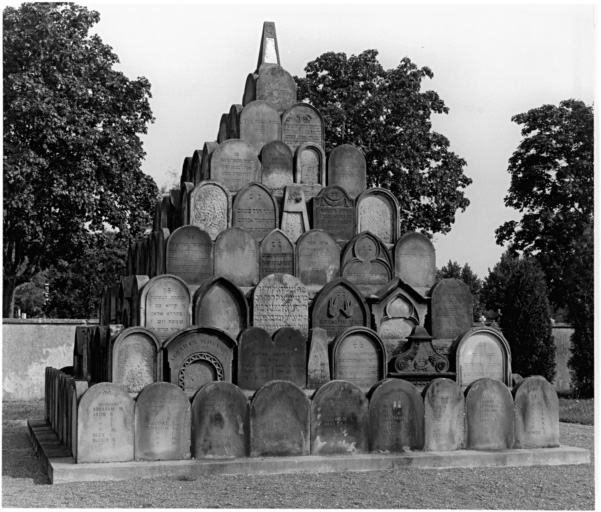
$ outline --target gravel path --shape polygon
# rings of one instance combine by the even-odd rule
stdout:
[[[554,466],[519,468],[492,468],[437,470],[403,469],[362,473],[358,472],[253,476],[216,476],[193,479],[161,478],[116,482],[80,483],[52,485],[33,451],[26,433],[26,420],[19,418],[4,404],[2,443],[2,507],[127,508],[362,508],[453,509],[594,510],[594,463],[574,466]],[[560,423],[560,444],[594,449],[594,426]],[[42,418],[43,402],[32,405],[26,418]]]

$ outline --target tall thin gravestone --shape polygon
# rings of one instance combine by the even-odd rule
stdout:
[[[288,236],[291,241],[295,243],[301,235],[310,229],[304,193],[301,185],[287,185],[285,191],[283,205],[283,211],[280,229]]]
[[[352,145],[348,144],[343,144],[333,149],[328,158],[328,185],[339,185],[346,191],[351,198],[356,199],[366,188],[366,163],[365,158],[359,149]]]
[[[526,378],[512,390],[514,401],[515,441],[515,448],[546,448],[559,446],[559,402],[555,388],[543,376],[532,376]]]

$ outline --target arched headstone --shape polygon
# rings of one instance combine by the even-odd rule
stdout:
[[[267,187],[259,183],[251,183],[244,187],[237,193],[232,206],[232,226],[239,227],[244,229],[253,236],[258,243],[271,231],[278,228],[279,222],[279,212],[277,202]]]
[[[222,276],[228,278],[238,286],[245,287],[250,287],[256,285],[259,280],[259,272],[257,243],[254,237],[244,229],[237,227],[233,227],[227,229],[218,235],[215,241],[215,247],[214,272],[216,276]]]
[[[438,281],[431,291],[430,326],[430,332],[435,339],[453,339],[462,334],[473,326],[473,301],[471,292],[468,286],[459,279],[449,278]]]
[[[231,106],[228,116],[227,123],[227,130],[230,135],[232,139],[240,139],[240,114],[243,108],[242,104],[235,104]]]
[[[356,199],[366,188],[366,163],[365,158],[361,151],[353,145],[347,144],[343,144],[333,149],[328,158],[328,172],[327,185],[339,185],[346,191],[351,198]]]
[[[191,181],[195,187],[197,185],[202,181],[202,153],[203,155],[202,149],[193,151],[191,163],[190,175]]]
[[[184,159],[182,166],[182,171],[180,177],[180,190],[184,190],[184,183],[193,181],[191,171],[192,157],[187,155]]]
[[[199,285],[213,277],[213,243],[209,234],[196,226],[188,225],[177,229],[168,238],[166,246],[166,273],[180,277],[187,285]]]
[[[275,140],[265,144],[261,152],[262,174],[262,184],[272,191],[275,197],[283,197],[285,187],[294,183],[293,164],[293,157],[289,147],[283,142],[279,140]]]
[[[296,274],[310,292],[315,292],[340,275],[340,248],[338,244],[330,234],[324,231],[315,229],[306,232],[298,238],[296,246],[296,261],[297,269]]]
[[[288,145],[293,153],[302,143],[311,142],[324,147],[324,122],[322,116],[316,108],[306,103],[297,103],[285,111],[282,115],[282,141]]]
[[[424,450],[429,451],[451,451],[464,449],[465,443],[465,399],[460,386],[450,379],[439,378],[430,382],[424,389],[422,393],[424,404],[424,435],[425,439]]]
[[[275,65],[264,69],[259,70],[259,75],[256,81],[256,100],[266,101],[280,113],[283,112],[297,102],[296,94],[297,90],[296,83],[291,75],[284,69],[281,66]]]
[[[194,188],[194,184],[191,182],[183,182],[180,197],[180,205],[179,212],[180,216],[179,223],[180,226],[186,226],[190,224],[190,196]]]
[[[209,234],[213,242],[219,234],[231,225],[231,217],[232,203],[230,191],[220,183],[213,181],[205,181],[197,185],[190,194],[190,224],[198,227]]]
[[[526,378],[512,390],[514,401],[515,441],[515,448],[546,448],[559,446],[559,402],[555,388],[543,376],[532,376]]]
[[[431,241],[424,234],[413,232],[405,234],[399,239],[394,248],[394,261],[395,275],[399,277],[407,284],[413,287],[424,296],[436,282],[436,258],[435,249]]]
[[[390,246],[397,242],[399,235],[399,205],[397,199],[390,191],[380,188],[370,188],[359,195],[356,200],[357,232],[369,231],[377,236],[386,244]]]
[[[326,184],[326,158],[322,145],[312,142],[306,142],[298,146],[294,155],[295,182],[302,185],[306,199],[312,198],[318,194]]]
[[[313,199],[313,228],[325,230],[338,241],[346,243],[355,236],[356,230],[355,206],[353,201],[342,187],[335,185],[324,187]]]
[[[256,100],[249,103],[244,107],[240,113],[239,120],[240,139],[246,141],[255,148],[257,155],[260,153],[264,145],[275,140],[281,140],[281,120],[277,110],[269,103],[265,101]]]
[[[230,139],[230,135],[228,132],[228,113],[223,113],[220,119],[219,128],[218,126],[217,142],[220,144],[229,139]]]
[[[277,273],[294,275],[295,271],[295,247],[285,233],[278,229],[274,229],[261,240],[259,248],[259,266],[260,278],[262,279],[271,274]]]
[[[233,194],[238,192],[244,186],[252,182],[259,182],[261,175],[261,165],[258,159],[255,147],[251,144],[245,141],[238,139],[230,139],[219,144],[219,147],[214,150],[211,156],[210,167],[210,176],[211,180],[220,182]]]
[[[206,181],[211,179],[210,164],[211,158],[213,151],[220,145],[216,142],[205,142],[203,148],[201,163],[201,182]]]

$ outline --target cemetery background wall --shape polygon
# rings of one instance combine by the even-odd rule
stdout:
[[[45,367],[50,366],[56,368],[71,366],[73,361],[73,347],[75,336],[75,327],[83,325],[93,326],[98,324],[98,319],[3,319],[2,350],[3,401],[24,401],[39,400],[44,398],[44,383]]]

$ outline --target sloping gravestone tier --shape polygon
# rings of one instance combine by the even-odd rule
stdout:
[[[229,139],[230,137],[228,131],[228,113],[223,113],[220,119],[217,137],[217,142],[220,144]]]
[[[300,145],[306,142],[311,142],[324,147],[324,122],[322,117],[318,110],[309,104],[303,103],[297,103],[285,111],[282,115],[282,141],[288,145],[293,153]]]
[[[251,401],[250,414],[250,428],[251,432],[250,457],[309,455],[310,451],[310,416],[311,404],[309,399],[299,387],[291,382],[280,380],[269,382],[256,391]]]
[[[191,319],[191,299],[190,292],[185,282],[178,276],[167,274],[150,279],[142,290],[140,300],[140,324],[155,333],[159,340],[163,341],[174,333],[189,326]]]
[[[219,234],[226,229],[231,226],[231,216],[232,202],[231,195],[228,189],[220,183],[213,181],[203,181],[194,188],[190,194],[189,202],[190,214],[190,225],[196,226],[209,234],[213,242]]]
[[[423,450],[424,444],[424,404],[421,396],[415,387],[410,383],[400,379],[386,379],[377,383],[369,392],[369,442],[370,452],[383,453],[396,453],[411,450]]]
[[[346,191],[351,198],[356,199],[366,188],[366,163],[365,158],[359,149],[349,144],[343,144],[333,149],[328,158],[328,172],[327,185],[339,185]]]
[[[273,274],[264,278],[256,287],[253,294],[253,325],[265,329],[271,336],[282,327],[291,327],[297,329],[306,337],[308,333],[308,297],[306,288],[295,276],[284,274]]]
[[[242,104],[235,104],[231,106],[228,116],[227,123],[227,130],[230,135],[230,138],[235,139],[240,139],[240,114],[243,108]]]
[[[77,426],[77,463],[105,462],[125,462],[134,460],[134,402],[125,389],[116,384],[106,382],[97,384],[91,387],[82,395],[78,405]]]
[[[323,384],[314,394],[311,405],[311,455],[348,454],[359,454],[368,452],[368,400],[362,391],[355,385],[349,382],[337,380]]]
[[[467,437],[466,450],[503,450],[512,448],[514,441],[514,429],[513,400],[510,392],[506,385],[499,381],[487,378],[483,378],[472,383],[465,391],[466,403]]]
[[[399,212],[399,205],[397,199],[390,191],[380,188],[373,188],[366,190],[357,197],[356,202],[357,228],[358,232],[369,231],[374,234],[386,244],[391,245],[395,244],[399,237],[399,229],[400,225]]]
[[[138,395],[135,405],[135,460],[177,460],[190,458],[191,424],[190,401],[184,392],[172,383],[158,382],[148,386]]]
[[[424,296],[436,282],[436,260],[435,249],[431,241],[424,234],[412,232],[404,235],[399,239],[394,248],[394,263],[395,275],[399,277],[407,284],[413,287]]]
[[[282,328],[273,336],[273,340],[267,331],[258,327],[251,327],[242,333],[239,340],[237,384],[241,389],[256,390],[268,382],[274,380],[286,380],[304,388],[306,384],[306,338],[297,330],[290,328]]]
[[[370,323],[370,316],[368,307],[358,289],[351,283],[343,278],[338,278],[329,282],[319,293],[315,298],[311,319],[312,328],[320,327],[326,330],[329,343],[346,329],[353,326],[361,326],[368,327]]]
[[[164,194],[157,200],[154,214],[153,223],[153,231],[158,231],[163,228],[168,228],[168,219],[169,207],[170,199],[168,194]]]
[[[476,327],[471,329],[455,341],[451,351],[455,353],[456,379],[457,383],[464,391],[472,382],[485,377],[498,380],[510,387],[511,383],[511,355],[508,343],[499,330],[488,327]]]
[[[512,390],[514,402],[515,438],[514,448],[547,448],[559,446],[559,404],[556,390],[547,380],[540,376],[532,376],[525,379]]]
[[[122,331],[117,337],[112,347],[112,382],[121,385],[130,393],[139,393],[147,386],[161,380],[162,372],[162,358],[161,345],[157,337],[148,329],[141,327],[131,327]]]
[[[432,288],[431,295],[430,326],[430,332],[435,339],[453,339],[462,334],[473,326],[473,300],[469,287],[459,279],[450,278],[441,280]]]
[[[355,236],[356,230],[355,211],[354,202],[348,195],[343,188],[336,185],[324,187],[313,199],[313,228],[325,231],[338,241],[347,242]]]
[[[363,232],[353,238],[346,246],[343,254],[341,275],[356,286],[364,296],[375,294],[392,279],[393,273],[388,252],[382,241],[370,232]]]
[[[192,404],[192,452],[195,459],[206,458],[246,457],[250,454],[248,448],[250,443],[249,404],[248,400],[242,391],[236,386],[227,382],[211,382],[202,386],[195,395]]]
[[[275,65],[259,70],[259,75],[256,82],[256,100],[266,101],[280,113],[285,111],[297,102],[297,88],[296,83],[291,75],[280,66]]]
[[[256,82],[258,77],[258,73],[249,73],[247,77],[244,88],[242,103],[243,106],[245,106],[251,102],[256,100]]]
[[[233,227],[221,232],[215,241],[215,252],[214,271],[216,276],[222,276],[229,279],[238,286],[245,287],[250,287],[256,285],[259,280],[258,256],[257,243],[254,237],[244,229],[237,227]]]
[[[182,186],[180,200],[181,200],[179,214],[180,212],[180,226],[185,226],[190,224],[190,196],[194,188],[194,184],[191,182],[185,182]]]
[[[141,324],[140,313],[141,313],[140,302],[143,289],[149,280],[149,277],[144,275],[136,275],[132,281],[131,296],[132,297],[129,321],[128,326],[138,326]]]
[[[155,233],[156,245],[156,267],[157,275],[161,275],[166,273],[166,244],[170,237],[170,232],[168,228],[163,228]]]
[[[219,147],[219,144],[216,142],[205,142],[203,146],[203,151],[201,165],[201,182],[204,181],[210,180],[211,176],[210,171],[210,162],[212,154],[215,149]]]
[[[453,451],[463,449],[465,444],[465,401],[462,389],[454,381],[444,378],[434,380],[427,384],[422,393],[424,404],[424,433],[425,437],[424,450],[429,451]]]
[[[294,156],[295,182],[302,185],[306,199],[309,200],[318,194],[326,184],[326,160],[325,153],[321,145],[313,142],[305,142],[296,149]]]
[[[288,185],[285,190],[283,205],[283,210],[281,224],[281,230],[289,237],[292,242],[296,243],[298,239],[302,234],[310,229],[304,193],[301,185]]]
[[[190,173],[191,181],[195,186],[199,184],[202,180],[201,174],[202,160],[202,149],[193,151],[191,164],[191,168]]]
[[[239,118],[239,127],[240,139],[245,141],[253,145],[258,156],[264,145],[275,140],[281,140],[281,120],[277,110],[267,102],[258,100],[251,102],[244,106]]]
[[[192,396],[201,386],[208,382],[219,381],[232,382],[232,366],[236,341],[224,331],[214,328],[193,326],[178,332],[165,341],[163,346],[164,354],[165,380],[177,385],[186,392],[187,396]]]
[[[297,269],[296,274],[310,292],[315,292],[340,275],[340,248],[338,244],[330,234],[324,231],[314,229],[306,232],[298,239],[296,247],[296,261]]]
[[[312,389],[317,389],[330,380],[330,369],[328,352],[327,333],[324,329],[318,327],[310,330],[310,346],[307,364],[307,388]]]
[[[379,336],[373,330],[363,327],[352,327],[347,329],[336,338],[332,347],[332,379],[337,380],[346,380],[366,391],[379,381],[385,378],[386,372],[387,357],[386,350]]]
[[[168,238],[166,246],[166,273],[180,277],[187,285],[199,285],[213,277],[213,242],[209,234],[197,226],[187,225],[177,229]]]
[[[259,265],[260,279],[263,279],[269,275],[277,273],[294,275],[295,271],[295,246],[285,234],[280,229],[275,229],[264,237],[260,243],[259,250]]]
[[[271,190],[275,197],[283,197],[285,187],[294,183],[293,164],[293,155],[288,146],[279,139],[266,143],[261,152],[262,174],[262,184]]]
[[[270,191],[266,187],[259,183],[251,183],[243,188],[237,193],[232,206],[232,225],[244,229],[253,236],[258,243],[270,232],[278,227],[279,217],[279,212],[277,203]]]
[[[169,191],[170,199],[169,218],[169,222],[168,229],[172,232],[176,229],[181,226],[181,190],[177,189],[173,189]]]
[[[226,331],[232,338],[237,339],[239,335],[249,324],[249,306],[243,291],[227,278],[223,277],[216,277],[209,281],[204,283],[195,293],[193,301],[193,325],[204,327],[214,327]]]
[[[255,147],[251,144],[245,141],[238,139],[232,139],[220,143],[219,147],[214,150],[211,156],[210,167],[210,176],[211,180],[221,182],[231,193],[235,193],[250,182],[259,182],[261,177],[261,165],[258,159]]]

